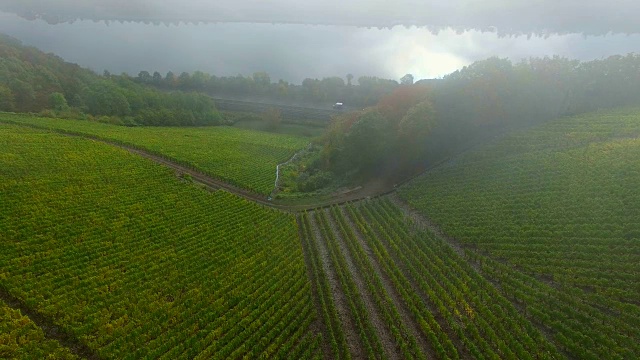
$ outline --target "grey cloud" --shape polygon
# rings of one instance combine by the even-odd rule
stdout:
[[[348,73],[364,75],[392,76],[383,68],[387,55],[372,57],[369,49],[388,38],[389,34],[382,36],[371,34],[369,30],[350,27],[338,27],[299,25],[244,24],[210,24],[171,26],[152,26],[135,23],[113,23],[109,25],[87,21],[78,21],[72,24],[49,25],[41,21],[27,21],[12,15],[0,13],[0,31],[46,51],[55,53],[67,60],[91,68],[101,73],[104,68],[115,73],[125,72],[135,74],[142,70],[166,72],[171,71],[176,72],[202,70],[219,76],[248,75],[258,71],[267,71],[274,80],[282,79],[297,83],[308,77],[344,76]]]
[[[396,25],[414,25],[425,26],[434,31],[446,28],[486,30],[497,29],[500,34],[519,34],[524,33],[549,34],[582,33],[591,35],[613,33],[640,33],[637,17],[640,13],[640,2],[633,0],[616,0],[612,1],[594,0],[490,0],[486,1],[460,0],[397,0],[392,2],[385,0],[316,0],[310,1],[288,0],[219,0],[213,1],[193,0],[32,0],[1,0],[0,10],[15,13],[29,19],[42,18],[52,23],[70,21],[77,19],[167,22],[246,22],[345,25],[371,27],[392,27]]]
[[[52,25],[40,20],[28,21],[14,15],[0,12],[0,32],[13,36],[28,44],[58,55],[69,61],[91,68],[100,73],[105,69],[115,73],[126,72],[135,76],[140,70],[181,73],[199,70],[220,76],[249,75],[258,71],[267,71],[273,80],[283,79],[298,84],[306,77],[317,78],[353,74],[357,77],[367,75],[398,79],[406,73],[413,73],[417,79],[442,76],[471,63],[492,56],[508,57],[514,61],[529,57],[558,55],[586,60],[637,51],[640,40],[640,35],[612,35],[597,37],[576,34],[541,36],[512,36],[500,37],[495,33],[469,31],[457,34],[455,30],[444,29],[435,34],[423,28],[395,27],[391,29],[372,29],[344,26],[282,25],[234,23],[169,26],[155,26],[136,23],[112,23],[108,25],[102,22],[82,21]]]

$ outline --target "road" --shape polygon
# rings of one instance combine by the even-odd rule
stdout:
[[[283,120],[311,121],[318,121],[326,124],[330,121],[332,116],[338,115],[349,110],[335,110],[330,107],[326,108],[318,107],[308,107],[289,105],[260,102],[253,102],[240,100],[224,99],[213,97],[217,109],[224,111],[233,111],[246,112],[261,113],[270,108],[275,108],[280,110]]]

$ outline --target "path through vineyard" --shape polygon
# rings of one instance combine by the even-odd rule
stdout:
[[[375,333],[371,335],[379,340],[384,350],[384,358],[397,359],[404,358],[399,343],[393,338],[392,329],[384,322],[384,309],[373,300],[372,288],[367,288],[367,281],[363,278],[367,271],[373,268],[373,273],[369,275],[380,280],[381,288],[376,290],[387,294],[389,303],[398,312],[399,318],[406,327],[408,337],[414,339],[421,354],[433,355],[433,350],[429,347],[427,338],[420,332],[420,326],[409,310],[396,289],[364,239],[362,234],[347,213],[343,207],[326,208],[313,211],[308,213],[312,230],[310,241],[302,244],[310,244],[315,249],[307,249],[308,253],[317,253],[322,265],[322,269],[328,276],[333,297],[337,305],[339,317],[350,346],[350,351],[353,358],[364,358],[367,354],[362,351],[362,342],[368,340],[359,338],[358,334],[361,334],[356,326],[358,316],[357,312],[351,312],[347,303],[350,298],[361,298],[366,321],[369,321]],[[356,256],[346,242],[356,240],[358,244],[349,244],[362,247],[367,257],[360,259],[370,265],[370,269],[364,269],[356,264]],[[347,277],[351,278],[356,286],[350,293],[342,287],[336,274],[342,270]],[[332,261],[331,251],[335,251],[335,256],[343,256],[346,268],[340,269],[340,264]],[[347,230],[340,226],[340,220],[351,229]],[[353,236],[348,238],[344,231],[350,231]],[[328,241],[331,237],[336,241]]]
[[[12,309],[19,310],[22,315],[28,317],[36,326],[42,330],[46,338],[52,340],[59,342],[61,346],[67,349],[73,354],[78,357],[90,360],[100,360],[100,357],[92,350],[72,334],[68,333],[59,326],[55,325],[50,319],[29,308],[28,305],[11,295],[3,289],[0,289],[0,302]]]
[[[338,226],[337,221],[325,207],[354,201],[380,194],[368,193],[360,193],[315,205],[296,205],[292,206],[275,204],[265,199],[262,195],[237,187],[161,156],[137,148],[100,139],[92,139],[125,149],[133,153],[173,169],[179,177],[186,173],[195,181],[212,190],[223,189],[251,201],[267,206],[290,212],[297,212],[309,209],[320,209],[312,213],[311,220],[313,239],[310,239],[320,256],[322,266],[321,271],[325,272],[329,280],[332,293],[348,345],[350,354],[355,358],[368,357],[364,348],[376,342],[382,346],[384,358],[397,359],[402,358],[401,345],[392,335],[393,327],[385,325],[380,305],[376,306],[371,294],[367,289],[359,268],[354,264],[353,255],[349,253],[346,241]],[[383,286],[382,290],[401,318],[407,332],[405,337],[409,337],[422,354],[434,355],[434,351],[429,345],[429,341],[420,330],[420,326],[402,299],[397,289],[393,287],[387,274],[383,271],[351,218],[343,216],[367,255],[366,261],[373,265],[374,275]],[[335,251],[343,256],[347,266],[344,273],[354,282],[357,291],[351,295],[340,285],[334,264],[331,260],[325,237],[321,231],[315,215],[319,210],[327,216],[330,231],[337,240]],[[351,296],[356,296],[364,306],[365,311],[358,317],[349,306]],[[371,334],[371,338],[362,339],[359,335],[367,325],[375,329],[375,335]],[[389,191],[376,186],[375,191],[383,194]],[[326,341],[323,345],[325,352],[329,347]],[[326,324],[322,324],[318,329],[326,329]],[[343,215],[346,211],[341,207],[339,210]],[[307,253],[314,253],[309,249],[305,249]],[[394,196],[394,202],[400,200]],[[316,298],[315,307],[319,306]],[[72,136],[79,136],[75,134],[66,134]]]
[[[295,346],[302,349],[316,337],[315,348],[322,350],[314,355],[328,359],[400,359],[547,358],[572,358],[579,354],[604,354],[609,348],[597,344],[617,344],[617,354],[633,355],[637,348],[632,342],[638,331],[633,325],[640,317],[637,312],[621,313],[620,320],[598,311],[596,305],[605,299],[588,292],[578,294],[588,301],[578,301],[543,281],[539,281],[498,259],[494,259],[459,239],[464,239],[447,227],[447,234],[438,226],[447,222],[432,222],[424,214],[401,190],[377,188],[375,193],[355,193],[313,204],[291,205],[273,203],[260,194],[232,185],[160,155],[107,140],[57,131],[70,136],[87,138],[121,148],[174,170],[179,179],[195,182],[212,191],[223,189],[250,202],[275,209],[274,214],[289,213],[290,229],[298,227],[298,236],[293,235],[293,248],[299,238],[302,251],[297,257],[303,262],[298,284],[312,291],[304,302],[305,316],[315,311],[316,315],[308,320],[310,334]],[[0,298],[14,309],[19,309],[41,327],[48,338],[56,340],[81,357],[96,358],[83,341],[63,333],[38,314],[29,312],[29,306],[10,300],[0,290]],[[584,342],[583,331],[602,337],[601,342]],[[224,192],[214,192],[242,202],[246,202]],[[554,321],[554,316],[566,316],[565,322]],[[174,194],[175,189],[159,193]],[[613,340],[603,337],[610,332]],[[565,313],[556,312],[560,305]],[[184,186],[174,181],[178,189]],[[290,263],[291,257],[280,264]]]
[[[439,313],[430,294],[420,283],[420,279],[398,254],[394,254],[395,245],[388,239],[388,235],[379,228],[387,219],[363,218],[372,215],[359,207],[372,201],[360,199],[357,194],[319,204],[290,206],[274,204],[264,199],[262,195],[234,186],[161,156],[132,147],[101,139],[92,140],[118,147],[172,169],[182,178],[190,178],[210,190],[222,189],[256,203],[283,211],[296,213],[308,276],[312,283],[313,303],[318,315],[314,331],[323,333],[323,351],[325,358],[369,358],[390,359],[413,358],[471,358],[470,354],[462,343],[463,340],[447,322],[445,314]],[[392,194],[383,198],[388,203],[403,209],[405,213],[403,219],[411,218],[404,203]],[[77,352],[82,342],[65,339],[61,342]],[[95,354],[84,350],[80,356],[95,358]],[[59,338],[55,331],[45,334],[54,339]],[[416,220],[412,225],[425,225]],[[65,134],[69,136],[87,137],[75,134]]]

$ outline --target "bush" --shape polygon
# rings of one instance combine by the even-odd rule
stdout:
[[[330,184],[334,181],[334,177],[332,173],[324,171],[320,171],[315,174],[310,176],[304,174],[300,176],[298,185],[299,191],[306,192],[311,192],[322,188]]]

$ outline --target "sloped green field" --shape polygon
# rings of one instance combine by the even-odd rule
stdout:
[[[418,178],[400,190],[401,196],[469,250],[469,260],[482,265],[484,275],[499,286],[527,317],[550,334],[560,349],[578,358],[637,358],[640,354],[640,230],[640,109],[623,109],[554,120],[542,126],[512,135],[458,157]]]
[[[443,239],[427,229],[422,229],[398,207],[388,200],[376,199],[301,215],[300,223],[304,234],[304,243],[312,256],[316,287],[323,300],[323,319],[328,330],[326,338],[332,339],[332,358],[352,358],[457,359],[544,359],[563,358],[557,348],[501,294],[491,282],[479,275],[475,269]],[[336,310],[340,305],[338,292],[351,301],[350,307],[342,311]],[[338,286],[329,286],[334,272],[340,280]],[[324,247],[330,255],[330,261],[323,260],[322,252]],[[350,333],[356,333],[348,343],[343,339]],[[349,326],[349,317],[356,326]]]
[[[233,358],[267,356],[302,358],[311,357],[318,352],[319,339],[309,326],[315,317],[294,216],[262,207],[223,191],[210,193],[177,179],[170,170],[124,150],[97,142],[11,125],[0,125],[0,287],[89,347],[101,358],[117,359],[128,358]]]
[[[287,160],[298,150],[304,147],[309,141],[301,137],[261,132],[222,126],[193,128],[149,127],[126,127],[86,121],[42,118],[25,115],[0,113],[0,122],[12,122],[96,137],[137,147],[168,158],[195,168],[207,174],[236,186],[267,195],[273,190],[276,176],[276,165]]]

